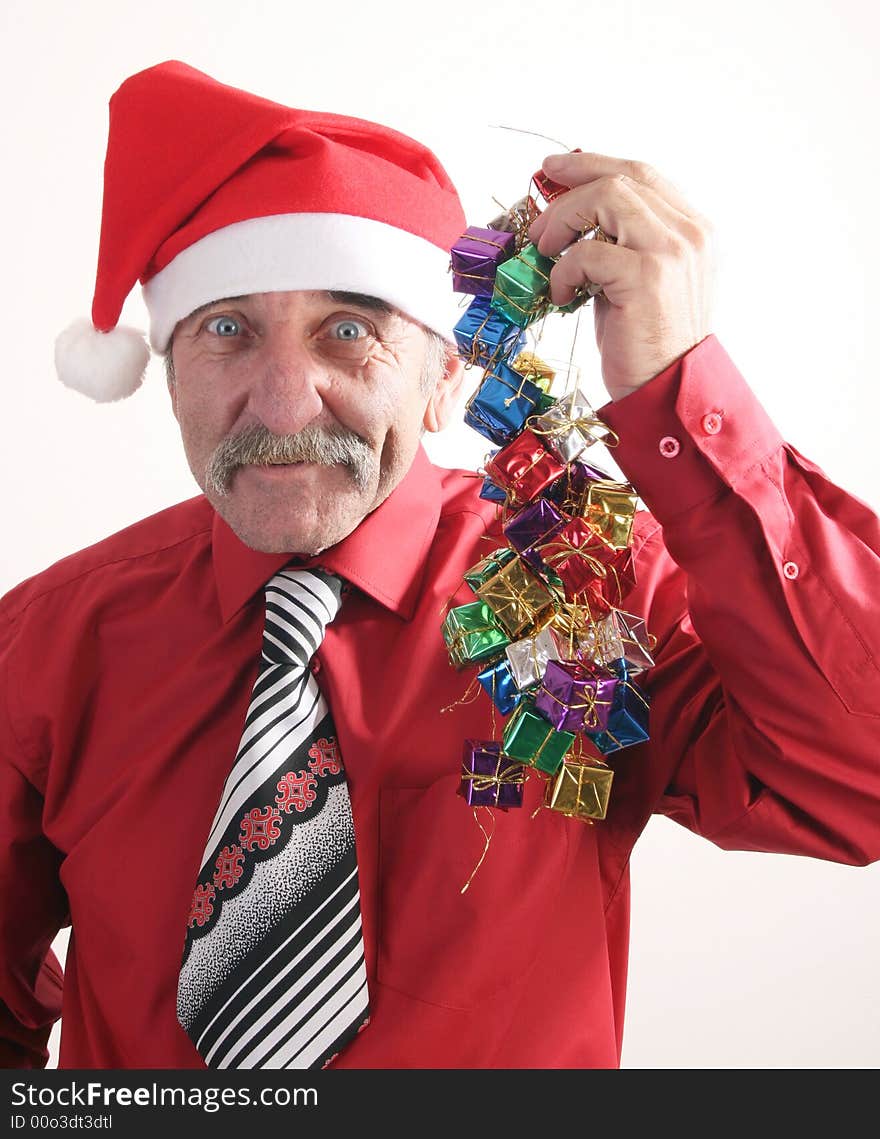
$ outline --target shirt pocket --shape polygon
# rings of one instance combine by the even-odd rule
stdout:
[[[552,935],[552,915],[558,905],[569,858],[569,829],[559,815],[547,809],[530,818],[542,798],[544,782],[535,775],[526,782],[523,807],[507,811],[479,810],[477,814],[491,839],[487,853],[464,895],[461,891],[482,855],[486,842],[472,811],[455,791],[461,779],[452,773],[423,788],[386,788],[380,795],[380,888],[378,982],[416,999],[457,1010],[474,1009],[500,991],[519,983],[540,957],[543,940]]]

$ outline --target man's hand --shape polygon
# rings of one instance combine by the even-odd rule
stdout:
[[[560,306],[572,301],[577,290],[591,282],[602,286],[604,293],[595,299],[595,324],[605,386],[614,400],[619,400],[654,377],[709,334],[714,270],[711,226],[672,185],[646,164],[589,153],[554,155],[543,162],[544,172],[553,180],[572,188],[550,203],[528,232],[542,254],[555,257],[565,251],[551,273],[551,301]],[[598,240],[577,240],[595,222],[615,243]]]

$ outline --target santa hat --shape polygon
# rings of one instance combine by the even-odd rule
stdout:
[[[447,273],[450,247],[466,226],[460,199],[442,166],[430,150],[402,133],[362,119],[285,107],[221,83],[180,62],[170,60],[126,79],[111,99],[99,256],[91,322],[77,321],[56,341],[56,368],[63,383],[101,402],[124,398],[140,386],[150,353],[141,333],[117,325],[124,300],[139,279],[150,318],[150,343],[157,352],[166,351],[176,323],[201,305],[230,296],[281,290],[349,291],[376,296],[449,339],[456,315]]]

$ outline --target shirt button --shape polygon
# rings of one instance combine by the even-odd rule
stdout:
[[[316,655],[311,659],[309,667],[311,672],[315,675],[321,671],[321,664],[320,660]]]
[[[719,433],[722,428],[722,418],[721,414],[713,412],[705,415],[702,420],[702,428],[705,433],[710,435]]]
[[[791,561],[786,561],[783,566],[783,575],[790,580],[795,580],[799,574],[799,568],[797,564]]]
[[[680,451],[680,443],[675,437],[667,436],[660,440],[659,448],[660,452],[664,457],[671,458],[676,456]]]

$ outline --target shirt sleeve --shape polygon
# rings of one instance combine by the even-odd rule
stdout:
[[[48,1041],[51,1025],[61,1014],[62,969],[50,948],[53,937],[67,921],[67,899],[58,877],[60,854],[43,835],[39,766],[16,734],[12,713],[16,624],[0,614],[0,1068],[43,1068],[48,1060]]]
[[[650,746],[667,776],[654,808],[725,848],[792,853],[863,865],[880,858],[880,522],[866,504],[841,489],[781,436],[716,338],[712,335],[643,387],[596,413],[620,437],[613,456],[663,529],[657,535],[684,576],[680,615],[663,630],[652,670],[645,674],[645,689],[650,695]]]

